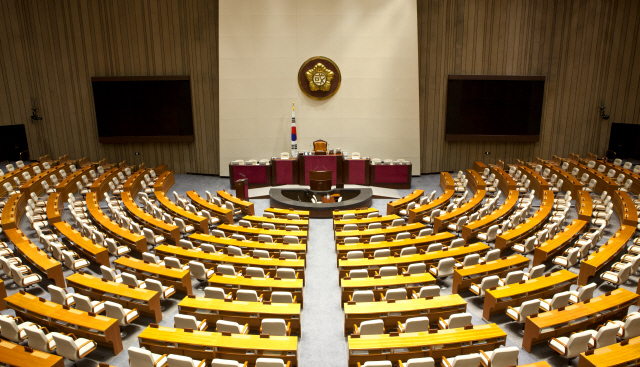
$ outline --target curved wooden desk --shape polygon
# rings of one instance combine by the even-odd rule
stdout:
[[[136,234],[128,230],[121,227],[107,216],[100,207],[96,199],[97,193],[91,192],[86,197],[86,201],[89,213],[96,224],[99,227],[110,236],[116,238],[123,245],[125,245],[134,251],[141,253],[148,251],[148,245],[144,236]]]
[[[370,223],[381,223],[382,227],[386,227],[390,225],[395,219],[401,219],[398,215],[392,214],[394,215],[381,216],[368,218],[364,217],[357,219],[348,219],[350,220],[338,219],[339,220],[334,219],[333,226],[334,231],[342,231],[344,226],[348,224],[356,224],[360,228],[366,229]]]
[[[414,236],[418,234],[421,230],[427,227],[421,223],[413,223],[407,225],[395,227],[390,227],[379,229],[372,229],[349,231],[342,231],[334,232],[336,244],[343,244],[346,237],[355,237],[359,238],[360,242],[369,241],[372,236],[379,235],[384,235],[387,240],[391,240],[395,239],[396,235],[403,232],[408,232]]]
[[[410,194],[397,200],[388,202],[387,207],[387,215],[398,214],[401,209],[406,209],[407,205],[412,202],[418,202],[423,194],[424,194],[424,190],[415,190]]]
[[[551,215],[553,207],[553,202],[554,196],[552,191],[548,190],[543,192],[544,193],[540,208],[527,221],[508,231],[496,237],[495,244],[496,249],[504,250],[511,247],[514,244],[525,239],[544,225]]]
[[[223,202],[229,201],[233,203],[235,207],[241,209],[242,213],[246,215],[255,215],[254,204],[248,201],[242,200],[224,190],[219,190],[221,191],[217,191],[217,195],[221,198]],[[308,211],[307,214],[307,220],[308,218]]]
[[[189,270],[176,269],[165,266],[149,263],[145,261],[133,258],[126,255],[114,261],[114,267],[122,272],[127,272],[135,275],[138,280],[154,279],[159,281],[165,286],[173,286],[176,291],[182,293],[189,295],[193,294],[191,283],[191,276]]]
[[[298,237],[300,242],[306,243],[308,236],[308,232],[305,230],[296,231],[280,230],[273,230],[258,228],[249,228],[228,224],[220,224],[217,229],[224,231],[227,235],[239,234],[257,241],[259,235],[269,235],[275,240],[279,242],[283,240],[284,236],[293,236]]]
[[[626,245],[628,241],[632,239],[636,230],[635,226],[622,225],[618,230],[605,244],[601,246],[593,253],[588,256],[587,259],[582,261],[580,265],[580,270],[579,274],[578,285],[587,285],[589,277],[595,275],[597,271],[616,258],[616,257],[621,251],[626,250]]]
[[[338,220],[341,220],[344,215],[347,214],[354,214],[358,220],[359,219],[366,218],[368,214],[372,213],[379,212],[379,210],[375,208],[371,207],[370,208],[358,209],[343,210],[339,211],[333,211],[333,218],[334,222]]]
[[[603,367],[626,366],[635,366],[640,365],[640,337],[636,337],[626,341],[593,350],[588,356],[585,352],[580,354],[578,367]]]
[[[416,274],[380,277],[358,278],[351,279],[347,277],[340,279],[342,292],[342,302],[345,303],[349,301],[349,296],[352,296],[354,291],[361,290],[374,290],[383,294],[387,289],[403,288],[407,289],[407,293],[410,294],[414,291],[419,292],[420,288],[427,285],[432,285],[436,282],[434,277],[428,273]]]
[[[458,208],[448,213],[441,214],[440,216],[434,218],[433,228],[436,233],[447,230],[447,225],[451,223],[455,223],[459,218],[468,214],[477,209],[481,205],[484,198],[486,194],[486,190],[477,191],[471,199]]]
[[[499,223],[510,215],[516,208],[516,206],[519,196],[518,190],[510,190],[503,204],[499,208],[480,219],[470,223],[465,224],[462,229],[461,236],[465,241],[466,244],[475,239],[480,232],[486,232],[488,228]]]
[[[233,214],[230,209],[220,207],[214,204],[207,201],[196,192],[194,191],[187,191],[187,196],[191,201],[192,204],[199,210],[206,210],[210,213],[212,217],[218,217],[221,223],[234,224]]]
[[[480,285],[482,279],[488,276],[496,275],[503,278],[510,272],[523,270],[529,266],[529,259],[521,255],[518,254],[481,264],[468,266],[454,270],[452,289],[452,293],[457,293],[469,289],[472,283]]]
[[[574,240],[578,238],[581,234],[587,230],[589,223],[583,220],[576,219],[574,220],[553,238],[546,241],[535,248],[533,262],[532,266],[536,266],[541,264],[548,260],[553,256],[560,253],[572,244]]]
[[[303,279],[286,279],[264,278],[246,278],[242,276],[223,275],[218,272],[209,278],[208,283],[210,286],[222,288],[227,293],[231,292],[233,297],[236,298],[236,293],[238,289],[255,290],[259,295],[262,294],[265,300],[270,300],[272,292],[278,291],[289,292],[296,298],[296,302],[303,306]]]
[[[413,209],[409,210],[409,218],[408,223],[412,224],[421,222],[424,217],[429,215],[433,210],[438,209],[442,209],[448,205],[456,190],[452,189],[446,189],[443,194],[429,203]]]
[[[25,346],[15,344],[6,340],[0,340],[0,364],[12,366],[48,367],[64,367],[64,358],[56,355],[34,350],[31,352],[27,352]]]
[[[110,267],[110,263],[108,250],[104,247],[92,242],[92,240],[84,236],[67,222],[61,221],[53,224],[58,235],[63,236],[69,246],[87,258],[96,263]]]
[[[276,254],[282,251],[291,251],[296,253],[300,259],[306,258],[306,252],[307,246],[305,243],[295,244],[285,244],[281,242],[269,243],[254,241],[245,241],[233,239],[229,237],[223,238],[210,235],[200,234],[196,233],[189,236],[190,240],[196,243],[210,243],[215,245],[219,251],[221,247],[226,250],[227,246],[236,246],[243,250],[247,250],[260,249],[269,251],[271,253],[275,252]]]
[[[250,222],[254,227],[261,228],[263,223],[268,223],[272,224],[279,230],[284,230],[287,225],[293,225],[298,226],[301,230],[305,231],[309,230],[309,220],[292,220],[281,218],[272,218],[248,215],[243,217],[242,219]]]
[[[174,244],[178,244],[180,239],[180,233],[179,228],[175,225],[170,224],[158,219],[142,210],[134,201],[131,193],[126,191],[121,194],[122,201],[126,210],[131,216],[135,220],[146,228],[151,229],[155,234],[163,236],[168,241]]]
[[[402,248],[410,246],[415,246],[418,251],[426,251],[429,245],[436,243],[440,243],[447,247],[450,244],[452,240],[456,239],[456,236],[449,232],[442,232],[437,234],[421,237],[399,240],[395,240],[372,243],[358,242],[360,243],[346,245],[344,244],[337,244],[336,248],[339,258],[346,256],[348,252],[356,250],[363,251],[365,256],[372,256],[377,249],[389,249],[392,251],[400,251]]]

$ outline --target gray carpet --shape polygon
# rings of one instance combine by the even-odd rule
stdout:
[[[304,291],[305,305],[301,316],[303,335],[299,343],[299,366],[304,367],[331,366],[347,367],[347,343],[343,333],[344,316],[340,304],[340,291],[331,219],[312,219],[310,225],[306,277],[306,283]],[[113,356],[112,352],[109,348],[100,347],[87,358],[78,362],[78,366],[94,367],[99,362],[107,362],[113,366],[128,366],[127,347],[138,346],[137,336],[153,319],[146,317],[141,317],[125,328],[130,335],[123,339],[124,351],[117,356]],[[171,189],[183,195],[190,190],[194,190],[204,197],[206,189],[213,194],[216,190],[229,189],[229,179],[209,176],[187,175],[176,175],[176,185]],[[535,345],[531,354],[521,349],[519,363],[524,364],[546,359],[552,366],[564,366],[567,362],[550,349],[546,343]],[[507,345],[521,347],[522,339],[518,332],[520,326],[504,315],[494,315],[490,321],[497,323],[508,335]],[[412,190],[398,190],[401,195],[406,195],[416,188],[423,189],[427,194],[436,189],[437,196],[443,193],[439,186],[439,174],[413,177]],[[482,318],[482,299],[464,291],[461,295],[468,301],[468,312],[473,314],[473,325],[487,324]],[[173,298],[163,303],[167,308],[163,313],[164,319],[160,324],[164,326],[173,326],[173,317],[177,311],[177,304],[186,295],[177,293]],[[44,279],[39,285],[28,290],[31,294],[49,298],[46,286],[51,283]],[[268,199],[254,199],[256,214],[261,215],[264,209],[270,206]],[[603,284],[598,275],[589,280],[599,283],[596,296],[614,288],[609,285]],[[388,199],[374,199],[372,205],[385,214]],[[35,243],[37,241],[25,218],[19,226]],[[638,279],[638,275],[633,275],[630,282],[622,287],[635,292]],[[4,278],[9,296],[17,291],[11,279]],[[610,231],[619,227],[619,221],[614,215],[608,228]],[[88,271],[97,276],[101,276],[98,266],[92,265]],[[442,294],[450,294],[451,278],[444,281],[449,288],[442,291]],[[577,217],[576,210],[572,209],[567,224]],[[531,215],[537,208],[540,202],[535,200]],[[547,272],[553,268],[550,260],[547,264]],[[1,314],[15,314],[11,310],[4,310]],[[603,242],[611,236],[613,232],[607,232]],[[71,270],[64,270],[65,277],[71,274]],[[202,296],[203,292],[194,290],[195,295]],[[575,267],[570,270],[578,274],[579,269]],[[70,220],[68,212],[63,219]],[[71,366],[72,362],[66,361],[66,366]],[[639,309],[633,306],[630,311]]]

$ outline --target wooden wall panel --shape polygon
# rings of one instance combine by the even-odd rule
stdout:
[[[516,158],[531,160],[538,156],[549,159],[554,153],[564,157],[573,152],[583,155],[590,152],[601,154],[606,150],[611,122],[640,123],[640,67],[639,36],[640,18],[639,1],[631,0],[418,0],[420,76],[421,164],[423,173],[469,168],[476,159],[491,163],[500,158],[513,163]],[[546,81],[540,142],[536,143],[483,142],[448,142],[444,141],[447,78],[451,74],[545,75]],[[599,106],[603,103],[611,117],[609,121],[600,120]],[[485,150],[492,153],[488,156],[484,155]]]
[[[0,3],[0,16],[3,21],[0,25],[0,125],[25,123],[32,157],[48,154],[57,157],[66,153],[75,158],[86,156],[92,160],[106,158],[111,162],[126,160],[130,163],[146,162],[149,167],[164,162],[177,172],[219,173],[218,100],[218,0],[179,1],[175,0],[50,0],[5,0]],[[138,75],[191,75],[195,143],[147,144],[99,144],[98,140],[90,78],[94,76],[133,76]],[[29,118],[32,106],[37,106],[44,119],[34,124]]]

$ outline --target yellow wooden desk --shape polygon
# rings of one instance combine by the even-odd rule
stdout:
[[[636,366],[640,365],[640,337],[636,337],[628,340],[628,344],[622,345],[622,343],[618,343],[590,351],[589,356],[585,353],[580,353],[578,367],[591,367]]]
[[[381,223],[382,227],[386,227],[390,225],[395,219],[401,219],[398,215],[393,214],[393,215],[382,216],[369,218],[365,217],[358,219],[345,220],[343,219],[334,220],[333,227],[335,231],[342,231],[345,224],[354,224],[358,225],[358,228],[367,228],[369,224],[374,223]]]
[[[578,219],[583,220],[589,222],[593,214],[593,200],[589,192],[581,190],[576,192],[578,193],[575,199],[576,210],[578,210]]]
[[[155,253],[162,258],[169,256],[177,257],[183,263],[193,260],[201,262],[208,267],[212,267],[218,264],[228,264],[238,268],[236,272],[250,266],[264,269],[265,273],[271,272],[270,276],[275,277],[277,268],[290,268],[294,270],[298,273],[298,278],[304,281],[305,271],[305,260],[301,259],[293,260],[281,258],[255,258],[250,256],[242,257],[230,255],[218,252],[216,253],[194,250],[163,244],[155,248]]]
[[[506,172],[500,167],[496,165],[490,165],[491,174],[492,172],[495,176],[498,181],[498,186],[503,193],[508,192],[512,190],[517,190],[517,184],[513,178]]]
[[[68,193],[74,193],[78,191],[76,184],[76,182],[82,182],[81,177],[84,175],[89,176],[89,172],[94,166],[87,166],[79,169],[75,172],[70,174],[56,186],[56,191],[61,193],[65,199],[68,197]]]
[[[522,346],[527,352],[531,352],[533,344],[544,342],[554,337],[568,335],[572,332],[586,329],[592,326],[601,324],[608,320],[622,318],[627,315],[628,307],[636,303],[639,297],[637,294],[623,289],[617,289],[600,296],[590,299],[587,303],[583,302],[574,304],[564,308],[541,313],[534,317],[530,316],[526,319]]]
[[[387,240],[395,239],[396,235],[403,232],[408,232],[415,236],[423,229],[427,227],[421,223],[414,223],[396,227],[390,227],[378,229],[372,229],[349,231],[343,231],[335,232],[336,244],[343,244],[346,237],[356,237],[360,239],[360,242],[368,241],[373,235],[384,235]]]
[[[359,259],[352,259],[342,258],[338,260],[338,266],[340,273],[340,278],[344,278],[351,270],[358,269],[367,269],[369,272],[369,276],[374,276],[376,270],[383,266],[397,266],[400,274],[403,268],[407,268],[410,264],[419,263],[423,263],[427,265],[427,271],[430,265],[436,266],[441,259],[452,257],[461,262],[467,255],[476,253],[482,256],[491,249],[487,244],[479,243],[472,244],[440,251],[428,252],[402,256],[380,257],[376,258],[370,257]]]
[[[508,257],[488,262],[488,263],[469,266],[454,270],[452,290],[452,293],[457,293],[469,289],[472,283],[480,284],[483,278],[492,275],[497,275],[500,277],[505,277],[509,272],[523,270],[529,266],[529,259],[523,255],[516,254]]]
[[[234,299],[238,289],[255,290],[258,294],[258,296],[263,295],[265,300],[271,300],[271,292],[278,291],[291,292],[297,303],[300,303],[303,308],[303,279],[286,279],[264,278],[246,278],[242,276],[238,276],[222,275],[218,273],[209,278],[208,282],[210,286],[219,287],[225,290],[225,294],[231,292]]]
[[[526,166],[521,166],[517,168],[519,168],[522,172],[530,181],[530,188],[534,190],[536,195],[538,199],[542,199],[543,192],[550,189],[548,182],[538,173],[534,170]]]
[[[549,239],[535,248],[534,253],[533,266],[539,265],[550,259],[551,257],[561,253],[575,241],[588,227],[589,222],[577,219],[574,220],[560,232],[556,234],[554,238]]]
[[[465,241],[466,244],[475,239],[480,232],[486,232],[490,226],[495,225],[510,215],[516,208],[516,206],[519,196],[518,190],[512,190],[508,192],[507,197],[504,202],[499,208],[478,220],[465,224],[462,229],[461,236]]]
[[[14,248],[33,266],[46,275],[49,279],[53,280],[56,286],[64,288],[65,284],[63,272],[61,263],[45,253],[45,252],[28,239],[26,235],[20,230],[15,228],[4,231],[10,241],[14,244]]]
[[[217,191],[217,195],[221,198],[223,202],[229,201],[233,203],[235,207],[241,209],[242,213],[246,215],[255,215],[254,204],[248,201],[242,200],[226,191],[227,190],[221,190]],[[307,220],[308,218],[308,211],[307,214]]]
[[[63,170],[68,174],[70,173],[69,169],[69,165],[63,165],[58,165],[47,170],[43,171],[39,174],[34,176],[29,180],[24,183],[20,188],[20,192],[28,195],[32,192],[39,196],[44,193],[44,189],[42,186],[42,182],[47,181],[50,177],[54,175],[61,170]],[[12,184],[13,187],[13,181]]]
[[[102,201],[104,197],[104,193],[110,191],[109,182],[112,182],[113,178],[117,178],[117,174],[124,171],[124,168],[120,168],[116,166],[110,169],[103,174],[98,177],[92,184],[90,188],[91,192],[95,193],[98,201]]]
[[[605,175],[599,172],[595,169],[590,169],[585,165],[580,163],[574,162],[569,161],[569,167],[567,171],[570,172],[575,168],[578,168],[578,178],[581,178],[585,172],[589,177],[589,181],[594,178],[596,181],[596,186],[595,191],[599,193],[606,190],[610,194],[614,192],[618,187],[616,182]]]
[[[618,190],[613,192],[611,196],[612,198],[613,207],[616,213],[621,220],[622,224],[632,226],[636,226],[638,223],[638,215],[636,207],[634,202],[628,194],[630,193]]]
[[[396,300],[393,302],[382,301],[370,302],[350,302],[343,304],[345,315],[345,335],[351,334],[354,324],[359,326],[362,321],[383,319],[386,330],[397,328],[397,321],[404,323],[408,318],[423,316],[428,317],[430,325],[436,328],[439,318],[447,319],[452,314],[466,312],[467,303],[459,294],[448,295],[429,298],[413,299],[409,293],[407,300]]]
[[[401,209],[405,209],[409,203],[414,202],[418,202],[423,194],[424,194],[424,190],[414,190],[412,193],[394,201],[388,202],[387,207],[387,215],[398,214]]]
[[[149,173],[151,169],[139,169],[131,174],[127,179],[123,185],[123,191],[129,193],[134,196],[140,191],[142,184],[141,184],[144,179],[144,175]]]
[[[595,275],[596,272],[608,263],[615,259],[617,254],[625,250],[627,242],[632,239],[636,230],[635,226],[622,225],[618,230],[605,244],[601,246],[593,253],[588,256],[586,260],[582,261],[580,265],[580,270],[578,282],[579,285],[587,285],[589,277]]]
[[[337,244],[336,247],[339,258],[344,257],[350,251],[356,250],[363,251],[366,256],[374,254],[375,250],[382,249],[389,249],[393,251],[400,251],[403,247],[415,246],[418,251],[423,250],[427,250],[429,245],[435,243],[441,243],[446,246],[457,237],[453,234],[448,232],[442,232],[437,234],[421,237],[399,240],[386,241],[375,243],[368,243],[360,242],[356,244]]]
[[[43,167],[38,163],[34,162],[22,168],[17,168],[11,172],[6,172],[4,175],[0,176],[0,196],[7,197],[7,192],[3,185],[8,181],[14,188],[15,186],[14,177],[18,177],[21,182],[25,181],[22,175],[23,172],[28,172],[33,178],[34,174],[33,168],[38,165],[42,171]]]
[[[545,361],[539,361],[534,363],[523,365],[519,365],[516,367],[552,367]]]
[[[253,366],[258,358],[276,358],[283,359],[285,363],[290,362],[292,367],[297,366],[297,344],[298,338],[294,336],[289,337],[273,336],[266,338],[262,338],[258,335],[231,334],[226,336],[221,333],[213,332],[189,331],[161,326],[157,328],[149,327],[142,331],[138,337],[140,346],[158,354],[175,354],[184,355],[197,360],[207,359],[209,361],[215,358],[228,359],[238,361],[247,361]]]
[[[87,205],[89,213],[94,220],[97,226],[99,227],[110,236],[116,238],[122,245],[126,245],[132,250],[141,253],[148,251],[148,245],[144,236],[136,234],[128,230],[121,227],[107,216],[102,210],[96,200],[96,193],[90,192],[86,198]]]
[[[54,223],[55,231],[60,235],[65,237],[61,238],[72,248],[92,261],[105,266],[110,267],[109,254],[107,248],[94,243],[89,238],[85,237],[78,231],[65,221]]]
[[[209,222],[207,218],[202,216],[197,215],[191,212],[184,209],[176,204],[168,198],[164,192],[160,191],[155,191],[154,193],[158,203],[169,212],[173,215],[178,217],[182,219],[185,223],[185,225],[189,224],[193,225],[196,231],[207,234],[209,233]]]
[[[563,183],[561,188],[565,193],[568,191],[572,191],[572,194],[576,194],[577,192],[582,191],[583,185],[580,180],[573,177],[570,173],[563,170],[551,164],[543,164],[543,171],[545,167],[550,170],[550,175],[556,174],[558,180],[562,179]]]
[[[272,224],[277,228],[275,229],[284,230],[286,225],[293,225],[298,226],[301,230],[308,231],[309,227],[309,220],[302,220],[304,219],[296,220],[291,220],[284,218],[272,218],[256,216],[248,215],[241,219],[246,220],[251,223],[253,227],[261,228],[263,223],[268,223]]]
[[[220,224],[217,228],[223,231],[227,234],[239,234],[248,237],[257,241],[258,235],[262,234],[265,235],[270,235],[275,240],[281,241],[286,236],[293,236],[298,237],[300,241],[306,241],[309,233],[305,230],[296,231],[280,230],[271,230],[260,228],[249,228],[228,224]]]
[[[86,296],[93,300],[108,301],[114,302],[120,304],[126,308],[132,309],[136,308],[140,314],[154,318],[156,322],[160,322],[163,318],[161,310],[160,299],[158,292],[148,289],[137,288],[128,286],[122,283],[111,282],[103,278],[99,278],[82,272],[78,272],[71,275],[66,278],[68,286],[74,289],[75,292]]]
[[[189,236],[189,238],[192,242],[199,243],[208,243],[213,244],[221,249],[223,249],[226,254],[228,246],[235,246],[240,248],[244,251],[246,250],[261,249],[266,250],[278,257],[278,254],[282,251],[291,251],[298,254],[298,258],[303,259],[306,257],[306,251],[307,247],[306,243],[292,244],[287,244],[280,242],[268,243],[256,241],[246,241],[233,239],[229,237],[222,238],[211,235],[197,233]]]
[[[59,356],[35,350],[28,352],[25,350],[25,346],[15,344],[6,340],[0,340],[0,364],[11,366],[48,367],[64,367],[64,359]]]
[[[168,267],[150,263],[146,263],[142,260],[136,259],[126,255],[114,261],[115,269],[134,274],[138,280],[153,279],[160,281],[165,286],[173,286],[177,292],[185,293],[189,295],[193,294],[191,282],[191,276],[189,270],[184,270],[169,268]]]
[[[0,311],[6,309],[6,305],[4,301],[4,298],[8,297],[7,296],[6,290],[4,282],[0,278]]]
[[[233,214],[230,209],[220,207],[214,204],[209,202],[204,198],[200,196],[197,192],[193,191],[187,191],[187,196],[191,201],[192,204],[199,210],[206,210],[210,213],[212,217],[217,217],[223,223],[234,224]]]
[[[265,208],[264,212],[272,213],[275,217],[280,218],[286,218],[288,213],[289,214],[294,214],[298,215],[300,219],[304,219],[308,220],[309,218],[309,211],[306,211],[290,209],[276,208],[271,207],[266,209]],[[256,215],[253,212],[248,215]]]
[[[393,276],[360,278],[341,278],[342,300],[343,303],[348,302],[354,291],[363,290],[369,290],[376,291],[383,294],[389,289],[400,288],[406,288],[409,295],[414,291],[419,292],[420,288],[427,285],[431,285],[435,284],[435,279],[430,273],[423,273],[421,274],[413,274]]]
[[[543,226],[551,215],[553,207],[553,202],[554,196],[552,191],[548,190],[544,191],[544,195],[540,207],[527,221],[504,233],[496,237],[495,244],[495,248],[502,250],[509,248],[514,244],[526,238]]]
[[[486,190],[486,184],[480,173],[475,170],[470,169],[466,169],[466,176],[468,179],[469,185],[473,192],[477,192],[481,190]]]
[[[516,307],[529,300],[540,298],[544,299],[551,298],[557,293],[569,290],[571,285],[576,283],[577,279],[577,275],[565,269],[546,274],[544,276],[528,280],[523,283],[516,283],[485,291],[483,311],[483,318],[488,321],[491,315],[500,313],[504,313],[509,306]]]
[[[157,219],[152,215],[147,213],[135,203],[130,192],[122,192],[121,198],[127,212],[138,222],[143,226],[152,230],[155,234],[164,236],[167,241],[178,245],[180,238],[180,232],[178,226],[164,222],[165,221]]]
[[[476,325],[469,329],[464,328],[439,330],[434,333],[421,332],[417,333],[400,333],[397,337],[389,334],[375,335],[363,335],[356,339],[352,336],[348,338],[349,348],[349,367],[356,367],[358,362],[375,361],[383,360],[396,361],[400,360],[404,361],[413,358],[431,357],[435,359],[442,357],[453,357],[466,354],[479,352],[479,350],[490,351],[506,344],[506,333],[495,324]]]
[[[333,211],[333,217],[334,221],[338,220],[342,220],[343,216],[346,214],[354,214],[358,220],[359,219],[366,218],[370,213],[374,213],[378,212],[379,214],[379,210],[375,208],[371,207],[370,208],[356,209]]]
[[[59,192],[54,192],[56,193],[51,193],[47,199],[46,213],[49,223],[52,224],[61,221],[61,212],[59,208],[62,197]]]
[[[418,223],[422,221],[424,217],[430,215],[431,212],[436,209],[442,209],[448,205],[455,192],[453,188],[449,189],[446,189],[443,194],[426,205],[418,206],[414,208],[409,210],[409,218],[408,223]]]
[[[275,318],[284,319],[286,323],[290,323],[291,327],[292,335],[301,336],[301,305],[297,303],[288,304],[284,303],[256,302],[246,302],[234,300],[230,302],[218,299],[202,298],[190,296],[185,298],[178,304],[179,314],[195,316],[198,321],[206,320],[209,326],[208,331],[214,331],[217,320],[224,320],[233,322],[237,322],[242,325],[249,324],[250,330],[258,334],[259,332],[262,320],[266,318]]]
[[[109,347],[113,349],[114,355],[118,355],[123,349],[118,320],[98,315],[92,316],[85,312],[75,309],[64,309],[62,305],[45,300],[22,291],[5,298],[6,305],[15,311],[16,315],[20,317],[25,321],[31,321],[41,326],[45,326],[50,331],[56,331],[67,334],[72,333],[78,337],[90,339],[101,345]]]
[[[473,211],[477,209],[481,205],[483,200],[486,195],[486,190],[478,190],[471,199],[462,205],[458,208],[447,213],[443,213],[439,216],[434,218],[433,228],[436,233],[444,231],[448,231],[447,225],[451,223],[455,223],[459,218],[463,216],[468,215]]]

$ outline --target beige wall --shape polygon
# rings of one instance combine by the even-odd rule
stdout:
[[[330,147],[380,158],[402,158],[412,161],[415,175],[420,173],[419,145],[418,58],[417,8],[415,0],[353,0],[349,1],[267,0],[242,1],[222,0],[220,4],[220,175],[228,175],[228,163],[235,159],[259,159],[268,158],[290,150],[291,102],[295,102],[299,150],[310,150],[312,140],[321,139],[328,141]],[[339,91],[332,98],[322,101],[312,100],[301,92],[297,83],[297,73],[303,62],[313,56],[325,56],[335,61],[342,73],[342,83]]]
[[[532,160],[537,156],[548,159],[555,154],[566,158],[571,152],[584,156],[589,152],[601,154],[607,149],[611,122],[640,124],[640,1],[634,0],[418,0],[420,76],[420,116],[422,172],[435,172],[468,168],[478,159],[492,164],[499,158],[511,163],[517,159]],[[546,80],[540,143],[518,143],[446,142],[444,138],[448,74],[545,75]],[[612,117],[607,121],[599,119],[601,102]]]

